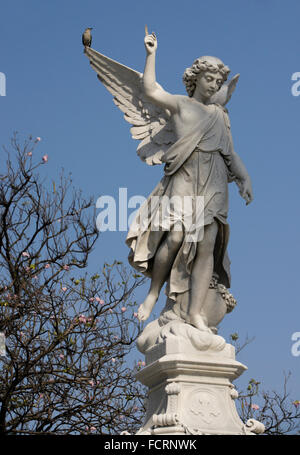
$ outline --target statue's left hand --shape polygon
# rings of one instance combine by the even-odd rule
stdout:
[[[249,176],[246,177],[241,181],[240,186],[240,194],[246,202],[246,205],[250,204],[251,201],[252,203],[253,198],[253,194],[251,181]]]

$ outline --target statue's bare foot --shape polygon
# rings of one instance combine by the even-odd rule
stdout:
[[[197,328],[202,331],[206,331],[207,332],[212,333],[211,329],[209,328],[205,322],[203,317],[199,314],[195,314],[197,315],[190,315],[189,320],[190,324],[191,324]]]
[[[148,319],[155,304],[158,298],[157,295],[156,295],[149,293],[144,302],[140,306],[138,310],[138,319],[141,321]]]

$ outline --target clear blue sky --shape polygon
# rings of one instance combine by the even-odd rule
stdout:
[[[228,106],[231,119],[235,148],[242,158],[252,178],[255,200],[247,208],[233,183],[230,191],[231,201],[229,217],[231,232],[229,251],[232,262],[232,292],[238,301],[238,306],[223,322],[219,333],[227,338],[231,332],[239,332],[241,336],[255,336],[255,341],[241,353],[240,360],[249,367],[243,381],[253,377],[262,381],[265,389],[279,389],[283,381],[283,372],[292,371],[290,386],[294,399],[300,399],[300,357],[291,356],[292,334],[300,330],[299,289],[299,236],[300,98],[291,95],[292,73],[300,71],[299,36],[300,4],[298,0],[236,0],[194,1],[186,2],[174,0],[152,1],[137,0],[119,1],[82,0],[22,1],[11,0],[2,4],[0,18],[0,71],[6,74],[7,95],[0,98],[0,145],[8,143],[13,131],[18,130],[23,138],[30,134],[43,138],[35,153],[49,156],[47,167],[48,177],[55,178],[62,167],[72,172],[74,184],[96,199],[103,194],[117,197],[119,187],[127,187],[128,197],[139,195],[147,196],[163,174],[163,167],[148,167],[136,155],[137,142],[131,139],[129,127],[90,67],[81,46],[81,34],[85,27],[93,26],[93,48],[139,71],[143,71],[145,55],[143,40],[145,23],[158,36],[157,79],[169,92],[185,94],[181,80],[184,69],[201,55],[216,55],[231,67],[232,74],[241,73],[238,86]],[[93,271],[115,258],[127,261],[126,232],[102,233],[91,259],[90,267]],[[146,288],[137,296],[141,300],[146,292]]]

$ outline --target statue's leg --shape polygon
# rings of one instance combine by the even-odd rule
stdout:
[[[207,322],[201,312],[209,287],[213,272],[214,262],[214,250],[218,229],[218,224],[216,220],[211,224],[204,227],[204,236],[202,241],[197,244],[197,252],[194,260],[191,278],[191,285],[189,299],[189,305],[188,314],[190,323],[201,330],[210,331],[210,330],[207,326]]]
[[[172,230],[167,233],[166,237],[161,244],[155,255],[152,271],[151,283],[149,292],[144,302],[140,306],[138,310],[138,318],[141,320],[146,320],[149,316],[158,298],[161,289],[168,277],[177,253],[183,241],[183,230]]]

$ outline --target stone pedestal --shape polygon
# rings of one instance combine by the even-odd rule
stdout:
[[[231,381],[240,376],[247,368],[242,364],[235,360],[235,354],[233,345],[224,343],[219,349],[207,349],[200,351],[186,339],[176,336],[169,336],[145,351],[146,366],[137,373],[137,379],[149,388],[149,396],[144,424],[137,434],[144,435],[159,435],[216,434],[220,435],[239,434],[255,434],[264,432],[264,426],[253,419],[244,424],[240,419],[237,413],[234,400],[238,395]]]

